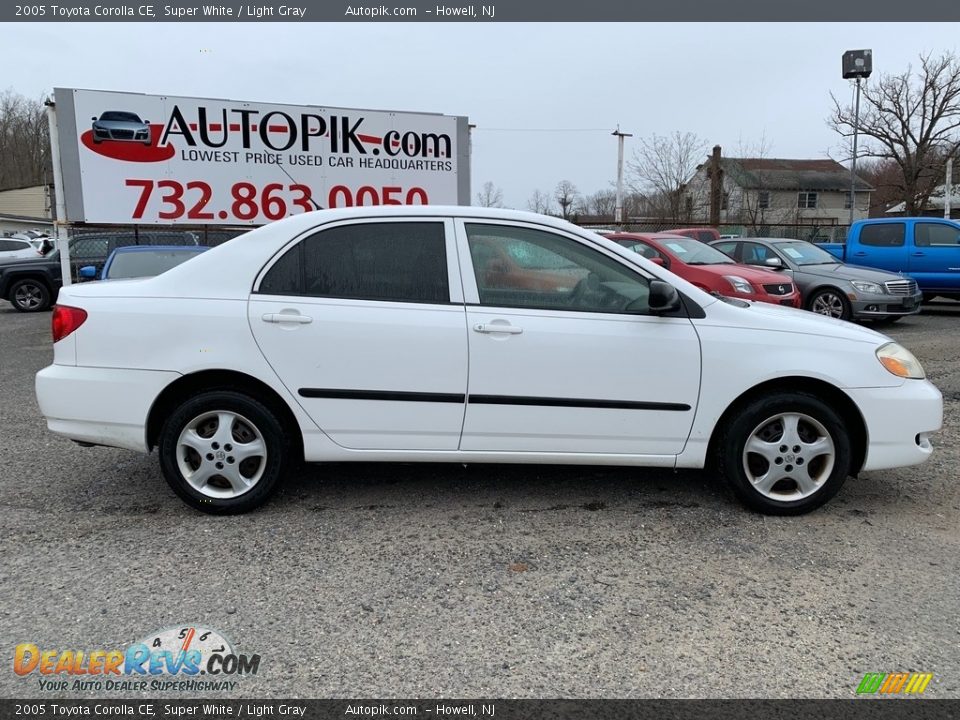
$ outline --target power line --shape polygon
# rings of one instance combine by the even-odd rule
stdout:
[[[492,128],[474,127],[472,131],[477,132],[483,131],[486,132],[600,132],[609,133],[609,128]]]

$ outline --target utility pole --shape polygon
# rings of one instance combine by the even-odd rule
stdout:
[[[617,178],[615,206],[615,215],[614,219],[618,230],[623,230],[623,169],[624,141],[626,137],[632,137],[632,134],[620,132],[619,124],[616,129],[611,135],[618,137],[618,155]]]
[[[711,156],[709,172],[710,182],[710,216],[709,221],[711,226],[715,228],[720,226],[720,211],[722,202],[723,188],[724,184],[722,167],[721,163],[722,149],[720,145],[715,145]]]
[[[944,189],[945,189],[944,198],[944,219],[951,219],[951,200],[953,189],[952,181],[953,173],[953,158],[951,157],[947,159],[946,170],[946,175]]]

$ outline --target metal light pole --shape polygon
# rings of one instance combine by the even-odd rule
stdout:
[[[856,166],[857,162],[859,115],[861,84],[861,77],[856,77],[855,107],[854,129],[853,138],[853,153],[851,165],[850,190],[850,216],[849,221],[851,225],[854,223],[855,202]]]
[[[618,125],[612,135],[618,137],[618,159],[617,178],[614,220],[618,230],[623,230],[623,169],[624,139],[633,135],[621,132]]]
[[[856,83],[855,100],[855,114],[853,126],[853,148],[850,177],[850,212],[849,219],[851,226],[854,222],[856,191],[856,168],[858,149],[859,112],[861,88],[861,80],[869,77],[872,72],[872,49],[847,51],[843,54],[842,61],[843,79],[855,78]]]

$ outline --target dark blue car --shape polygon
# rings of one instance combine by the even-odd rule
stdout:
[[[100,274],[100,280],[127,279],[156,276],[184,262],[192,257],[209,249],[207,246],[181,246],[133,245],[116,248],[107,259]],[[85,266],[79,270],[80,279],[98,279],[95,266]]]

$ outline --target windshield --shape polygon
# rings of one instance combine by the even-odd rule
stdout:
[[[156,276],[182,263],[198,253],[180,250],[157,250],[153,251],[130,252],[117,254],[107,271],[109,279],[117,279]]]
[[[732,259],[718,250],[700,241],[689,238],[673,237],[669,238],[659,238],[660,243],[670,252],[674,254],[680,261],[688,265],[735,264]]]
[[[787,256],[792,262],[800,266],[826,264],[836,264],[839,260],[829,253],[811,243],[804,241],[790,241],[792,242],[776,243],[777,249]]]
[[[141,121],[139,117],[135,114],[127,112],[115,111],[109,111],[103,113],[100,117],[100,121],[108,121],[131,122],[140,123]]]

